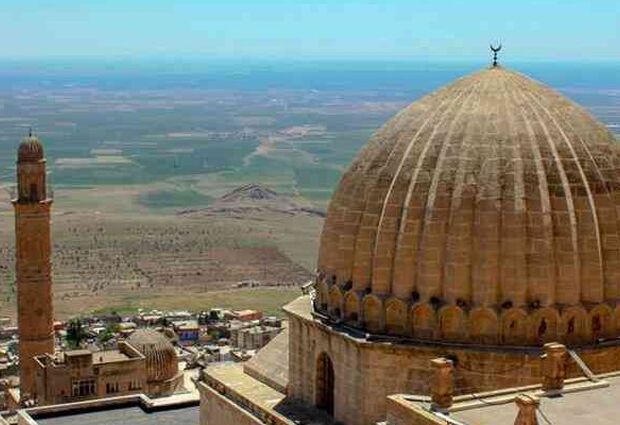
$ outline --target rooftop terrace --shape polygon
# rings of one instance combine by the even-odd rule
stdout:
[[[539,424],[575,424],[614,425],[618,424],[618,420],[620,392],[620,376],[600,376],[599,385],[594,385],[588,381],[571,383],[567,385],[561,394],[553,395],[534,394],[539,395],[540,403],[538,412]],[[455,411],[450,415],[465,425],[513,425],[518,411],[517,407],[513,401],[502,397],[495,398],[491,397],[473,405],[468,410]],[[461,408],[466,407],[463,402]],[[455,410],[459,409],[458,403]]]
[[[582,424],[607,425],[618,424],[618,400],[620,396],[620,373],[598,375],[593,381],[583,378],[567,380],[563,390],[545,392],[538,386],[508,389],[478,394],[471,394],[455,397],[453,406],[440,412],[431,408],[430,398],[426,396],[404,395],[395,395],[389,397],[393,402],[388,409],[388,424],[401,425],[415,416],[419,421],[424,416],[428,424],[489,425],[514,425],[519,410],[514,400],[521,394],[536,397],[540,403],[536,412],[539,425]],[[399,419],[398,408],[402,408],[400,413],[409,411],[412,415],[405,414]],[[397,413],[391,416],[389,412]]]
[[[199,406],[182,407],[169,410],[151,412],[147,412],[138,406],[130,406],[128,407],[121,407],[110,410],[105,410],[71,414],[64,414],[60,416],[44,418],[35,420],[37,425],[129,425],[138,425],[149,424],[156,425],[199,424]]]
[[[210,366],[205,371],[205,384],[213,388],[222,387],[226,388],[225,396],[245,408],[264,422],[291,425],[302,423],[308,425],[334,425],[333,419],[323,411],[288,400],[284,394],[250,376],[243,371],[243,365],[236,363],[224,363]]]

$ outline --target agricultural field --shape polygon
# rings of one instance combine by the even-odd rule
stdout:
[[[170,308],[200,309],[215,305],[260,308],[273,312],[298,293],[298,286],[312,277],[323,218],[332,192],[344,169],[378,126],[414,99],[455,78],[476,69],[476,65],[363,64],[222,66],[179,70],[150,66],[130,70],[119,67],[63,67],[59,65],[0,64],[0,314],[15,315],[13,216],[9,200],[14,186],[15,152],[20,140],[31,126],[45,145],[50,181],[54,196],[53,233],[53,268],[56,314],[60,317],[101,309]],[[620,85],[617,68],[597,68],[596,78],[577,78],[578,85],[568,87],[567,82],[589,73],[569,65],[561,70],[525,64],[523,69],[584,104],[613,130],[620,130]],[[252,289],[239,287],[242,281],[258,282]]]

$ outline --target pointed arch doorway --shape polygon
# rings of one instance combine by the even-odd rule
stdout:
[[[316,381],[316,406],[333,416],[334,410],[334,369],[332,361],[327,353],[323,352],[319,356],[317,360]]]

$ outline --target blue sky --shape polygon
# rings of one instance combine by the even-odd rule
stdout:
[[[415,0],[352,1],[238,0],[3,0],[0,4],[0,58],[26,58],[92,56],[110,57],[131,55],[164,57],[191,56],[210,58],[334,58],[338,59],[439,58],[468,59],[486,55],[489,41],[501,39],[505,47],[504,54],[514,60],[533,59],[582,59],[595,60],[620,58],[620,0],[510,0],[462,0],[425,1]]]

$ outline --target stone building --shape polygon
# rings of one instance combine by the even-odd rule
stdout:
[[[54,352],[54,339],[51,272],[50,215],[52,200],[47,192],[46,173],[46,164],[43,147],[37,138],[31,134],[19,144],[17,160],[17,195],[12,201],[15,213],[16,263],[16,276],[18,312],[20,371],[20,391],[22,400],[28,399],[33,393],[33,376],[35,368],[34,357]]]
[[[234,347],[246,350],[255,350],[264,346],[281,332],[282,328],[260,325],[254,326],[232,329],[231,330],[231,335],[230,342]]]
[[[288,371],[279,370],[279,389],[274,388],[268,366],[251,376],[235,365],[207,367],[202,392],[201,423],[211,425],[229,423],[257,424],[328,423],[335,421],[348,425],[368,425],[386,421],[391,425],[446,424],[453,398],[475,404],[479,394],[502,396],[519,407],[519,424],[532,423],[538,401],[518,394],[520,387],[542,396],[561,393],[565,378],[578,387],[575,391],[603,391],[599,383],[620,371],[620,306],[620,155],[614,136],[582,108],[550,89],[520,74],[495,65],[454,82],[408,106],[375,133],[344,175],[331,200],[321,238],[316,279],[312,291],[284,307],[289,320]],[[462,423],[499,424],[491,419]],[[596,403],[584,402],[581,409],[597,408]]]
[[[178,369],[178,359],[174,348],[164,335],[152,329],[138,329],[125,341],[119,341],[117,349],[104,351],[76,350],[61,352],[54,355],[46,354],[35,358],[36,369],[33,397],[39,405],[59,404],[97,398],[143,393],[152,397],[166,396],[184,390],[182,373]]]
[[[53,355],[47,354],[35,357],[36,366],[33,397],[39,405],[59,404],[97,398],[124,395],[144,392],[147,386],[146,371],[146,360],[143,354],[126,342],[119,342],[117,350],[94,352],[87,350],[75,350],[67,351]]]

